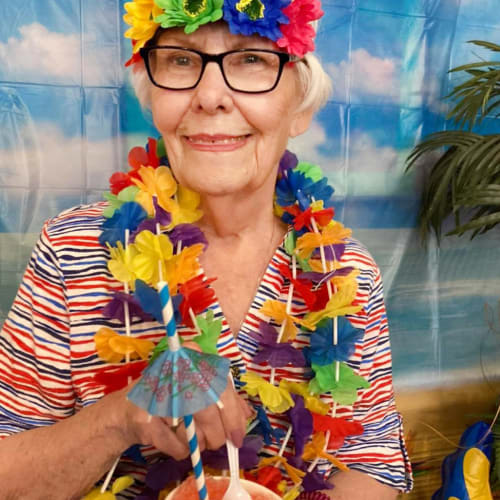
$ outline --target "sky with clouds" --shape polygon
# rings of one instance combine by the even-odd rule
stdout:
[[[436,272],[416,244],[414,227],[420,188],[415,177],[404,173],[406,155],[422,135],[445,127],[446,103],[441,99],[461,77],[446,73],[453,66],[489,57],[488,52],[465,42],[475,39],[499,40],[498,0],[330,0],[323,2],[325,12],[317,38],[317,53],[333,82],[334,92],[328,105],[316,115],[308,132],[290,142],[290,149],[306,160],[320,164],[334,186],[337,217],[360,232],[388,277],[388,303],[393,325],[396,373],[411,378],[411,367],[422,368],[422,356],[429,361],[449,344],[433,334],[428,295],[433,293],[440,298],[440,309],[449,316],[442,329],[453,333],[466,321],[472,307],[480,308],[484,301],[500,296],[498,280],[488,280],[485,287],[481,269],[500,273],[499,265],[485,257],[484,247],[498,248],[497,242],[476,245],[477,263],[467,268],[468,277],[454,275],[454,270],[440,267],[439,283],[433,284]],[[130,55],[129,44],[121,39],[124,28],[121,20],[123,0],[20,0],[1,4],[0,10],[0,235],[8,238],[12,255],[0,254],[1,279],[17,282],[25,262],[19,256],[25,245],[25,234],[37,233],[45,219],[75,204],[100,200],[111,172],[125,168],[126,152],[131,145],[142,145],[155,131],[148,116],[144,116],[129,87],[128,74],[123,65]],[[451,370],[477,363],[477,348],[466,358],[450,347],[450,351],[464,366],[446,366]],[[16,285],[11,284],[0,295],[0,319],[10,304]],[[480,312],[476,312],[469,329],[481,329]],[[452,250],[443,250],[442,255],[451,255],[454,263],[458,257]],[[498,131],[498,121],[490,120],[488,126]],[[408,355],[408,332],[414,350]],[[424,335],[426,342],[419,341],[419,335]]]

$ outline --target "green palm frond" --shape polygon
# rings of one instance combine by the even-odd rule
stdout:
[[[460,234],[469,231],[473,231],[472,237],[491,228],[500,221],[500,134],[484,135],[461,131],[445,131],[432,134],[414,148],[407,160],[408,169],[424,163],[430,152],[445,151],[432,166],[424,186],[419,220],[422,238],[425,240],[430,231],[434,231],[439,240],[441,236],[441,227],[444,219],[450,215],[455,215],[455,229],[448,234]]]
[[[456,87],[447,97],[452,99],[458,101],[448,114],[446,119],[452,119],[459,127],[463,128],[467,126],[471,129],[476,123],[481,123],[485,116],[493,113],[493,111],[500,107],[500,60],[473,63],[460,66],[452,69],[450,73],[464,71],[472,77]],[[500,46],[489,42],[475,40],[468,42],[486,48],[494,52],[500,52]]]
[[[500,223],[500,134],[487,135],[471,132],[472,127],[497,110],[500,117],[500,60],[471,63],[454,68],[450,72],[464,71],[471,77],[457,87],[446,97],[454,100],[455,104],[447,116],[457,124],[461,130],[437,132],[428,136],[413,149],[407,159],[407,170],[419,166],[431,166],[424,185],[419,220],[421,236],[425,240],[430,232],[434,232],[440,242],[443,221],[450,215],[454,216],[455,228],[447,234],[462,235],[467,232],[472,232],[472,237],[490,230]],[[490,42],[474,40],[469,42],[495,52],[500,54],[500,46]]]

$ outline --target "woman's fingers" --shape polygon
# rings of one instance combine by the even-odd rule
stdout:
[[[179,460],[186,458],[189,454],[189,449],[185,434],[185,428],[183,431],[180,424],[178,428],[172,428],[166,420],[158,417],[154,417],[146,424],[149,428],[145,431],[149,434],[151,442],[146,444],[151,444],[164,453],[173,457],[174,459]]]

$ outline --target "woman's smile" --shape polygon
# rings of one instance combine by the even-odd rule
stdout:
[[[214,152],[218,152],[233,151],[242,147],[248,142],[247,139],[251,136],[250,134],[238,135],[212,134],[196,134],[192,135],[187,135],[183,136],[188,145],[192,148],[199,151]]]

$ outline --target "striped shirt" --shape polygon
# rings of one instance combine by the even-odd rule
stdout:
[[[11,310],[0,334],[0,437],[8,436],[21,431],[52,424],[95,402],[104,395],[103,388],[94,381],[93,375],[109,365],[97,356],[94,341],[95,332],[104,325],[125,334],[123,325],[117,320],[103,317],[101,312],[116,291],[123,291],[123,285],[113,278],[107,268],[110,252],[99,244],[104,202],[69,209],[46,223],[38,240]],[[349,239],[340,263],[359,269],[356,303],[363,305],[361,312],[347,317],[353,326],[365,332],[347,364],[370,383],[369,388],[358,391],[358,398],[353,406],[336,406],[336,416],[356,420],[364,425],[363,435],[348,437],[336,456],[351,468],[366,473],[385,484],[407,492],[412,486],[411,471],[403,440],[401,418],[394,405],[389,337],[380,272],[367,250],[356,240]],[[248,333],[257,330],[260,320],[269,321],[259,310],[267,298],[286,302],[290,283],[279,272],[279,265],[291,265],[290,258],[282,244],[276,250],[261,281],[252,304],[235,339],[216,299],[209,307],[222,322],[222,329],[217,345],[219,353],[229,358],[233,367],[243,373],[250,370],[269,380],[272,370],[267,363],[252,363],[259,346]],[[123,458],[115,475],[133,474],[136,484],[118,497],[131,499],[140,490],[147,468]],[[154,321],[146,322],[133,318],[131,324],[132,336],[157,342],[165,335],[163,327]],[[275,369],[275,383],[283,378],[292,381],[308,381],[306,369],[292,366]],[[308,310],[299,296],[293,296],[292,314],[301,316]],[[286,416],[269,414],[272,425],[286,429],[290,425]],[[142,451],[150,464],[159,460],[159,454],[153,447],[143,447]],[[309,333],[300,332],[294,342],[295,347],[301,348],[309,344]],[[192,329],[182,326],[177,330],[186,341],[197,334]],[[330,463],[321,460],[318,467],[326,473],[334,472]],[[265,447],[264,453],[277,453],[278,446]],[[286,452],[293,453],[293,440],[289,441]],[[332,405],[332,398],[322,394],[322,400]]]

